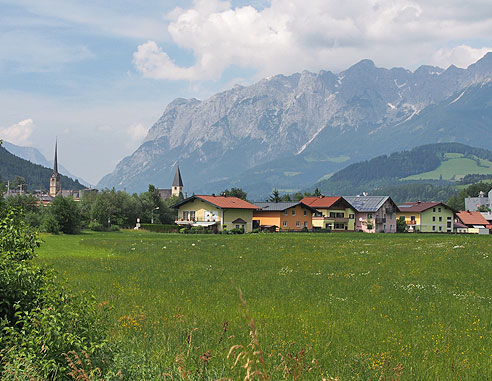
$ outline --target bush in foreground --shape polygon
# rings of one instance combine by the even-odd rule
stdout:
[[[16,212],[9,210],[0,222],[0,379],[59,379],[68,378],[68,363],[63,354],[72,351],[79,353],[85,353],[95,359],[93,363],[94,367],[103,367],[107,361],[107,349],[100,311],[92,299],[83,295],[75,295],[57,281],[56,275],[52,269],[34,264],[35,250],[40,244],[37,233],[30,228]]]

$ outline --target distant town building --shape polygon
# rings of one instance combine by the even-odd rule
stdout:
[[[465,198],[465,210],[472,211],[478,211],[479,208],[483,206],[488,207],[486,208],[492,209],[492,190],[488,192],[488,197],[486,197],[485,193],[481,191],[480,192],[478,196],[479,197],[471,197]]]
[[[174,196],[178,197],[183,194],[183,183],[179,167],[179,165],[178,164],[172,186],[170,189],[158,189],[159,194],[161,198],[161,199],[165,200],[169,198]]]

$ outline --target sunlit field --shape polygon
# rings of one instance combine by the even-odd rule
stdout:
[[[248,372],[270,379],[442,379],[488,379],[492,373],[492,236],[347,234],[255,234],[240,236],[163,234],[127,231],[116,233],[88,233],[76,236],[42,236],[44,243],[39,251],[39,261],[52,264],[73,288],[94,293],[102,311],[107,313],[109,339],[116,347],[114,369],[129,379],[244,379]]]

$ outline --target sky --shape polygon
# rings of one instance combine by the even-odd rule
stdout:
[[[52,159],[55,139],[59,141],[59,161],[71,172],[95,185],[103,175],[112,171],[118,162],[139,147],[152,124],[162,115],[168,103],[178,97],[204,99],[237,83],[247,85],[272,75],[308,71],[330,70],[337,73],[363,59],[372,59],[378,67],[403,67],[413,70],[424,64],[446,68],[451,64],[465,68],[492,49],[492,7],[489,0],[307,0],[258,0],[254,1],[190,0],[0,0],[0,137],[14,144],[39,148],[48,159]]]

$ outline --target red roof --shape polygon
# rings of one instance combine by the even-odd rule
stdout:
[[[255,205],[243,200],[236,197],[217,196],[209,195],[196,195],[192,197],[194,197],[210,203],[220,208],[225,209],[262,209]]]
[[[400,210],[400,212],[415,212],[419,213],[439,205],[446,206],[441,202],[424,202],[419,201],[415,202],[407,202],[400,205],[398,207]]]
[[[317,196],[313,196],[309,197],[305,197],[300,201],[303,203],[313,208],[317,208],[321,209],[325,208],[329,208],[336,202],[342,198],[343,197],[327,197],[323,196],[315,197]]]
[[[466,225],[481,225],[485,226],[489,224],[487,220],[484,218],[480,212],[461,211],[457,213],[457,217]]]

